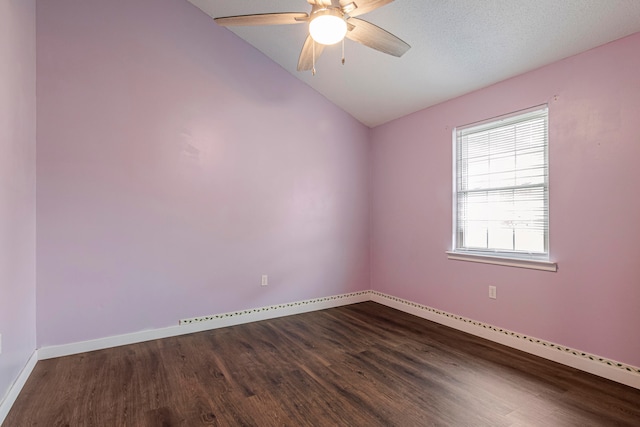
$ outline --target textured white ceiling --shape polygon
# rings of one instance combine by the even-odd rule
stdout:
[[[341,65],[341,45],[327,47],[316,65],[317,73],[295,71],[299,53],[308,32],[307,24],[257,27],[229,27],[232,31],[366,125],[372,127],[441,102],[631,34],[640,31],[640,0],[398,0],[360,17],[385,29],[413,46],[402,58],[389,56],[349,40],[345,41],[346,65]],[[309,12],[310,7],[306,0],[258,0],[254,1],[188,0],[212,17],[260,13],[289,12]]]

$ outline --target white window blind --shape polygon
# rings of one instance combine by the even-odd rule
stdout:
[[[454,251],[512,257],[548,259],[549,206],[548,197],[548,111],[547,106],[477,124],[462,127],[455,130],[455,184]]]

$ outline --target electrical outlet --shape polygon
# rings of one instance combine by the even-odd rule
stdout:
[[[496,286],[489,286],[489,298],[494,299],[498,298],[497,297],[497,291]]]
[[[268,275],[264,274],[261,279],[261,286],[268,286]]]

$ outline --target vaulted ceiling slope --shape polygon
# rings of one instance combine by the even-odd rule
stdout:
[[[396,0],[360,17],[396,35],[410,45],[411,49],[401,58],[390,56],[345,39],[345,65],[341,63],[341,44],[328,46],[316,64],[317,74],[296,71],[299,54],[308,32],[307,24],[270,26],[230,27],[232,31],[364,124],[373,127],[411,113],[640,31],[640,0]],[[188,0],[212,17],[281,12],[309,12],[311,7],[305,0],[268,0],[254,1]]]

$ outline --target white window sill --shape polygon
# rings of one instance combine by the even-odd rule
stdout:
[[[472,262],[500,265],[513,267],[533,269],[546,271],[557,272],[557,263],[548,261],[527,259],[493,256],[447,251],[448,259],[453,260]]]

